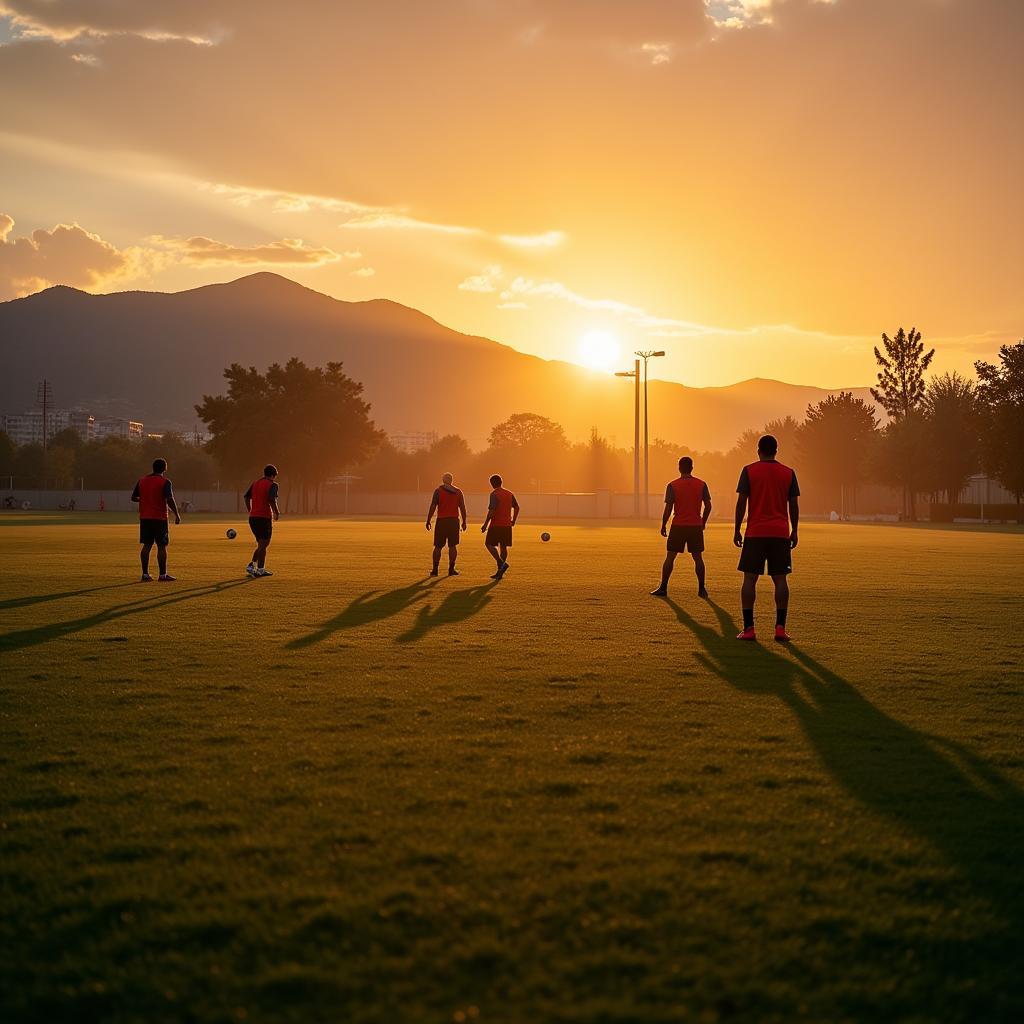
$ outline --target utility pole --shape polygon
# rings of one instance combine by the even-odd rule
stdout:
[[[644,407],[643,415],[644,423],[644,476],[643,513],[645,518],[649,517],[649,440],[648,417],[648,362],[649,358],[666,356],[665,351],[638,351],[634,354],[644,361],[643,379]],[[636,363],[639,370],[639,358]]]
[[[633,512],[636,517],[640,512],[640,373],[640,360],[636,359],[634,363],[634,370],[616,372],[616,377],[633,378],[634,382],[634,441],[633,445],[634,467],[634,493]]]

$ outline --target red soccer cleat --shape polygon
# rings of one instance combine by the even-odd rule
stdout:
[[[737,640],[752,641],[756,641],[756,635],[754,627],[744,628],[737,636]]]
[[[782,643],[786,643],[791,642],[792,638],[783,625],[776,625],[774,636],[775,641]]]

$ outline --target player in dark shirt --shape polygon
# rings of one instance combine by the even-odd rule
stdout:
[[[171,483],[165,476],[167,465],[165,459],[155,459],[152,465],[153,472],[137,481],[130,500],[139,504],[142,582],[153,581],[149,571],[150,556],[153,545],[156,543],[160,582],[172,582],[176,579],[167,573],[167,547],[169,543],[168,508],[174,513],[175,525],[180,524],[181,520],[175,501]]]
[[[792,550],[798,545],[799,491],[795,471],[776,461],[778,442],[773,435],[760,437],[758,448],[759,461],[743,468],[737,487],[738,497],[736,509],[734,543],[742,549],[738,568],[744,575],[742,590],[742,607],[744,627],[737,639],[755,641],[754,607],[758,577],[767,571],[775,586],[776,619],[775,640],[787,643],[791,638],[786,629],[789,598],[788,576],[792,570]],[[746,534],[741,533],[744,516],[747,520]]]
[[[265,467],[263,477],[253,482],[243,497],[249,514],[249,526],[258,544],[246,569],[247,574],[255,578],[274,575],[265,566],[267,550],[272,538],[273,522],[280,518],[278,503],[279,486],[276,480],[279,471],[274,465],[269,464]]]

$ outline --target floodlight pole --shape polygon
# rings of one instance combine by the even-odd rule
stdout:
[[[649,436],[648,413],[648,358],[663,357],[666,353],[662,351],[652,351],[638,351],[634,354],[644,361],[643,379],[644,405],[643,417],[644,423],[644,476],[643,513],[645,518],[649,517]],[[635,363],[639,371],[639,358]]]
[[[640,359],[635,359],[634,370],[617,372],[616,377],[634,378],[634,439],[633,450],[634,472],[633,512],[636,517],[640,513],[640,459],[639,450],[640,428]]]

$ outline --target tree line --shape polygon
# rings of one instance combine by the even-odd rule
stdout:
[[[83,478],[88,488],[127,488],[153,457],[166,457],[179,488],[241,490],[260,473],[268,455],[284,469],[287,507],[302,512],[317,512],[326,482],[350,473],[353,485],[363,492],[427,491],[449,470],[469,488],[485,489],[487,477],[498,471],[519,491],[632,491],[633,452],[614,445],[595,427],[587,441],[571,442],[558,422],[531,412],[516,413],[493,427],[483,450],[474,451],[464,438],[451,434],[415,454],[398,451],[372,421],[361,384],[345,375],[340,362],[312,368],[295,358],[262,371],[234,364],[225,370],[226,394],[205,397],[195,410],[211,432],[210,442],[199,447],[174,434],[140,443],[117,439],[85,443],[70,429],[55,435],[45,453],[40,445],[15,446],[0,432],[0,476],[13,476],[20,486],[73,486]],[[716,495],[732,494],[740,468],[752,459],[761,432],[778,436],[782,460],[795,464],[811,508],[857,510],[858,492],[871,483],[894,487],[902,494],[902,514],[913,519],[920,494],[956,504],[973,474],[985,470],[1020,501],[1024,491],[1024,341],[1000,347],[997,362],[976,361],[974,381],[954,372],[926,378],[935,350],[925,351],[919,331],[901,329],[874,350],[879,369],[872,397],[879,408],[844,391],[808,406],[802,421],[789,416],[744,432],[728,452],[696,451],[686,445],[655,438],[649,450],[652,493],[675,475],[678,457],[688,453]]]

